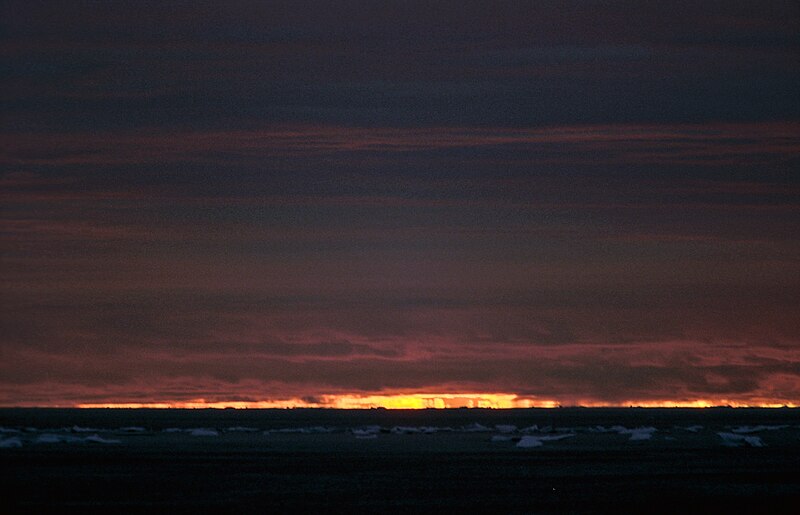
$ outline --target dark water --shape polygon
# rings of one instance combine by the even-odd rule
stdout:
[[[372,410],[126,410],[0,409],[0,513],[293,513],[297,512],[440,513],[641,513],[645,512],[794,513],[800,496],[800,409],[678,409],[430,410],[416,411]]]

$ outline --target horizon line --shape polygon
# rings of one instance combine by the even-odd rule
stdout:
[[[566,401],[505,393],[472,392],[456,393],[425,393],[367,394],[329,394],[317,396],[274,398],[265,400],[210,400],[202,397],[186,400],[120,401],[57,403],[0,406],[4,408],[56,408],[95,409],[99,408],[122,409],[343,409],[392,409],[396,410],[447,409],[524,409],[528,408],[543,409],[577,408],[800,408],[800,402],[786,399],[773,399],[756,397],[747,399],[714,398],[676,399],[631,399],[613,402],[587,399],[573,399]]]
[[[41,409],[110,410],[216,410],[220,411],[231,410],[242,411],[249,410],[253,411],[262,410],[314,410],[349,411],[368,411],[372,410],[395,411],[427,411],[482,410],[502,411],[519,410],[604,409],[631,409],[654,410],[690,409],[695,410],[730,409],[734,410],[761,409],[800,409],[800,405],[791,403],[781,404],[764,404],[708,405],[704,406],[688,405],[627,405],[613,404],[591,405],[561,405],[549,407],[536,406],[524,407],[469,407],[465,406],[440,408],[432,407],[417,408],[376,406],[372,407],[354,407],[344,408],[332,406],[296,406],[274,407],[226,406],[194,406],[164,405],[160,403],[136,403],[126,404],[91,404],[69,405],[0,405],[0,410],[27,409]]]

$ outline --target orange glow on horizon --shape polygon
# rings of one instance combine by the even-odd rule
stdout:
[[[83,403],[75,406],[79,408],[237,408],[315,408],[360,409],[383,408],[387,409],[472,408],[492,408],[496,409],[538,407],[545,408],[558,407],[558,401],[521,398],[514,394],[482,393],[460,393],[458,394],[403,394],[381,395],[323,395],[315,403],[298,398],[258,401],[208,401],[204,399],[195,399],[188,401],[156,402],[152,403]]]
[[[572,403],[563,403],[554,399],[541,399],[502,393],[438,393],[432,394],[419,393],[413,394],[358,395],[350,394],[321,396],[314,402],[298,398],[256,401],[210,401],[203,399],[195,399],[187,401],[143,402],[127,403],[108,402],[98,403],[81,403],[73,406],[79,408],[136,408],[221,409],[227,408],[244,409],[258,409],[277,408],[281,409],[302,408],[363,409],[383,408],[388,409],[417,409],[478,408],[503,409],[516,408],[555,408],[563,406],[584,407],[699,408],[724,407],[744,408],[748,407],[771,408],[789,407],[796,408],[800,404],[775,400],[740,401],[725,399],[665,400],[633,400],[621,402],[583,401]]]

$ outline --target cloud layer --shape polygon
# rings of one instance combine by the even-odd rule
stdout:
[[[1,18],[4,76],[0,167],[0,405],[42,405],[118,402],[273,400],[340,395],[489,392],[570,403],[713,399],[755,403],[800,401],[800,182],[797,174],[800,130],[798,10],[793,4],[751,2],[660,6],[637,2],[600,6],[578,2],[500,3],[338,3],[195,3],[190,8],[123,2],[111,4],[5,2]]]

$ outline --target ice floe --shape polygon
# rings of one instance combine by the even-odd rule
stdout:
[[[80,437],[67,434],[62,434],[44,433],[37,436],[33,443],[42,444],[78,443],[86,442],[91,443],[112,444],[121,443],[121,440],[104,438],[97,434],[93,434],[85,437]]]
[[[37,443],[43,443],[47,444],[54,443],[72,443],[81,441],[82,439],[78,437],[69,435],[47,433],[38,435],[35,441]]]
[[[192,436],[199,436],[197,437],[206,436],[215,436],[213,437],[219,436],[219,432],[215,429],[203,428],[192,428],[189,433]]]
[[[0,448],[6,448],[4,449],[13,448],[22,448],[22,442],[20,438],[14,437],[9,438],[0,440]]]
[[[548,436],[548,435],[537,436],[529,435],[522,436],[516,446],[520,448],[532,448],[544,446],[544,442],[552,441],[556,441],[576,436],[576,433],[564,433],[564,434]]]
[[[258,432],[259,430],[258,428],[250,427],[238,426],[234,426],[236,427],[230,427],[226,429],[226,432],[246,432],[248,433],[253,432]]]
[[[63,437],[61,435],[49,434],[41,434],[36,438],[36,443],[60,443]]]
[[[91,443],[110,444],[116,444],[121,443],[121,440],[115,439],[110,439],[104,438],[96,434],[94,434],[89,436],[84,439],[87,442]]]
[[[732,428],[730,431],[734,433],[745,434],[753,433],[765,431],[780,430],[785,429],[791,427],[788,425],[759,425],[755,426],[740,426]]]
[[[632,429],[628,429],[619,433],[622,434],[629,434],[630,436],[629,441],[639,441],[650,440],[655,432],[657,431],[656,428],[649,426],[651,427],[640,427]]]
[[[746,436],[742,434],[723,432],[716,433],[723,439],[723,445],[731,447],[738,447],[743,445],[747,445],[753,447],[764,447],[765,445],[759,436]]]
[[[334,432],[335,430],[334,428],[325,426],[311,426],[305,427],[300,428],[300,433],[307,434],[325,434]]]
[[[419,428],[414,427],[404,426],[395,426],[391,428],[391,433],[396,434],[416,434],[420,432]]]
[[[86,427],[82,427],[75,425],[70,428],[70,432],[71,431],[75,433],[95,433],[102,430],[95,428]]]
[[[327,427],[323,426],[313,426],[309,427],[296,427],[273,429],[265,431],[265,433],[290,434],[316,434],[329,433],[334,432],[334,428]]]
[[[529,448],[540,447],[544,445],[543,441],[539,437],[526,435],[522,437],[515,447],[524,448]]]
[[[163,429],[162,432],[167,433],[186,433],[192,436],[219,436],[219,431],[213,428],[176,428],[172,427]]]
[[[587,429],[591,432],[602,433],[617,433],[621,435],[630,435],[629,441],[639,441],[650,440],[657,430],[655,427],[649,426],[645,427],[629,428],[620,425],[616,425],[609,428],[602,426],[597,426]]]
[[[351,428],[351,433],[358,438],[364,439],[367,438],[375,438],[381,431],[381,426],[365,426],[367,427],[355,428]]]

